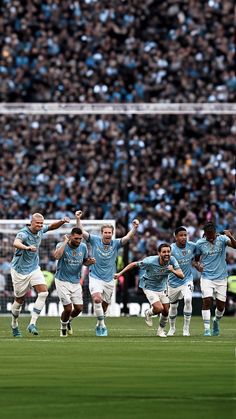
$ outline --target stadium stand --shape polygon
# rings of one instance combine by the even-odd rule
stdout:
[[[166,101],[171,102],[235,102],[236,82],[234,63],[234,6],[231,0],[207,0],[169,0],[163,1],[143,0],[83,0],[79,1],[33,0],[29,4],[16,0],[3,0],[0,10],[0,73],[1,77],[0,94],[0,101],[21,102],[150,102]]]

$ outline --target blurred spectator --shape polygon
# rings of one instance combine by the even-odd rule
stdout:
[[[3,0],[0,10],[0,52],[0,73],[1,77],[0,94],[0,101],[21,102],[153,102],[163,101],[174,102],[235,102],[236,82],[234,63],[234,3],[230,0],[167,0],[163,1],[147,0],[82,0],[78,1],[64,0],[51,0],[23,2],[19,0]]]

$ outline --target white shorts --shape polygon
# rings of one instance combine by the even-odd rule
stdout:
[[[22,297],[26,294],[29,289],[36,285],[46,285],[46,282],[43,274],[40,268],[37,268],[37,269],[30,273],[25,275],[26,274],[21,274],[16,271],[13,269],[11,269],[12,285],[13,283],[14,294],[17,298]]]
[[[201,284],[202,298],[213,297],[219,300],[224,302],[226,301],[227,285],[227,278],[226,278],[219,280],[214,280],[202,279],[202,277],[200,282]]]
[[[167,295],[167,291],[160,291],[162,292],[152,291],[147,289],[143,289],[144,292],[150,304],[152,305],[157,302],[161,302],[163,304],[169,304],[169,299]]]
[[[106,282],[106,281],[94,278],[90,276],[89,279],[89,288],[91,295],[96,294],[94,293],[99,293],[101,294],[104,301],[108,304],[112,303],[111,302],[112,296],[114,289],[115,284],[115,280],[111,280],[110,282]]]
[[[194,287],[193,286],[193,282],[189,282],[185,284],[174,288],[170,286],[168,286],[168,295],[170,302],[170,303],[174,303],[180,300],[184,299],[188,299],[188,298],[192,300],[192,295]]]
[[[82,288],[80,284],[81,283],[72,283],[67,281],[63,281],[56,278],[55,279],[55,284],[58,296],[63,306],[64,306],[68,305],[72,303],[74,305],[83,305],[83,299]]]

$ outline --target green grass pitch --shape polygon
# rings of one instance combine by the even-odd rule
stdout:
[[[155,327],[147,328],[143,318],[132,317],[108,318],[106,322],[109,330],[109,337],[95,337],[95,317],[80,317],[73,322],[74,335],[67,338],[59,338],[59,318],[40,318],[38,324],[41,335],[33,337],[26,330],[29,318],[21,317],[20,322],[23,339],[14,339],[11,335],[10,326],[10,317],[0,317],[0,354],[1,358],[0,375],[0,411],[2,419],[40,419],[47,418],[110,419],[114,418],[131,419],[155,418],[164,419],[219,419],[236,417],[235,377],[236,335],[236,318],[224,317],[221,323],[221,335],[217,337],[202,337],[203,329],[202,320],[198,317],[193,317],[191,327],[191,337],[181,336],[183,317],[179,316],[177,323],[178,332],[176,336],[164,339],[155,336],[157,319],[154,319]]]

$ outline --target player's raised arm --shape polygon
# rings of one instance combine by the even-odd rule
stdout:
[[[122,275],[127,272],[133,269],[138,266],[137,263],[138,262],[132,262],[129,264],[119,272],[114,275],[114,278],[117,279],[118,279],[120,275]]]
[[[59,260],[62,256],[64,252],[66,246],[69,240],[69,236],[67,235],[65,235],[64,238],[64,240],[59,247],[58,246],[54,252],[54,255],[55,259]]]
[[[236,240],[233,236],[231,232],[228,230],[224,230],[224,234],[231,240],[227,243],[228,246],[233,248],[236,249]]]
[[[122,245],[125,245],[129,240],[133,238],[136,233],[137,230],[139,225],[139,221],[140,220],[137,219],[133,220],[132,225],[132,229],[121,239]]]
[[[62,220],[58,221],[55,222],[49,225],[48,230],[48,231],[57,229],[59,228],[66,223],[70,223],[70,218],[68,217],[64,217]]]
[[[89,237],[89,233],[86,231],[85,231],[81,222],[82,211],[80,210],[75,212],[76,220],[76,227],[80,228],[82,231],[83,236],[87,241]]]

